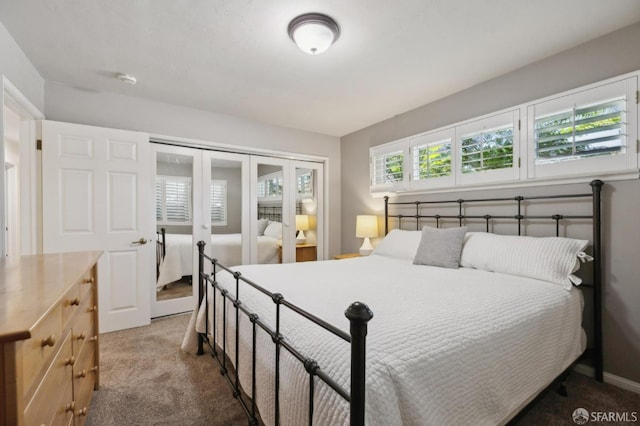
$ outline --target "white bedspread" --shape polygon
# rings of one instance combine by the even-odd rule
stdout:
[[[352,301],[366,302],[375,314],[369,325],[367,354],[366,422],[370,425],[493,425],[505,422],[576,359],[584,348],[581,325],[582,297],[578,289],[568,291],[556,285],[536,280],[465,268],[456,270],[414,265],[409,261],[374,255],[367,257],[335,261],[298,263],[282,265],[252,265],[235,268],[245,276],[271,291],[283,293],[287,299],[348,332],[350,326],[343,312]],[[305,355],[312,354],[323,370],[349,390],[349,345],[284,308],[282,318],[282,332]],[[282,349],[281,425],[307,424],[308,375],[296,360]],[[260,333],[256,403],[266,424],[273,425],[273,387],[274,345],[265,333]],[[317,384],[315,399],[314,425],[348,425],[348,404],[324,384]],[[242,387],[251,395],[251,329],[249,320],[241,314],[239,371]],[[239,291],[243,305],[258,313],[263,321],[274,325],[275,311],[272,300],[243,285]],[[182,346],[184,350],[195,351],[195,322],[199,331],[205,331],[202,309],[197,321],[195,313]],[[227,348],[232,360],[234,355],[234,309],[227,303],[229,330]],[[224,272],[217,280],[235,294],[234,279]],[[221,332],[217,341],[222,347]]]
[[[195,242],[190,234],[165,234],[166,248],[165,257],[160,266],[160,272],[156,288],[160,288],[167,284],[178,280],[183,276],[192,275]],[[241,234],[214,234],[206,248],[208,254],[218,259],[220,263],[226,266],[233,266],[242,264],[242,251]],[[257,236],[258,264],[279,263],[277,239],[272,237],[264,236]]]

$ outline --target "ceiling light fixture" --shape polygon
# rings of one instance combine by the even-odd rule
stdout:
[[[338,38],[340,33],[339,27],[335,20],[326,15],[317,13],[309,13],[298,16],[289,23],[288,29],[288,33],[290,37],[302,51],[308,54],[315,55],[322,53],[328,49]]]
[[[135,85],[137,81],[136,77],[130,74],[124,73],[116,73],[116,78],[122,82],[133,85]]]

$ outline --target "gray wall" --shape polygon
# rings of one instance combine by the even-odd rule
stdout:
[[[211,142],[305,154],[325,156],[329,158],[328,178],[328,192],[329,212],[328,216],[329,236],[329,257],[340,252],[341,225],[340,216],[341,191],[340,146],[339,138],[293,129],[269,125],[232,116],[189,108],[111,93],[92,91],[46,82],[46,98],[45,111],[48,119],[83,124],[147,132],[161,135],[188,138]],[[135,85],[131,91],[135,93]]]
[[[383,214],[383,199],[372,198],[369,192],[369,176],[368,151],[370,147],[515,105],[593,82],[640,69],[640,23],[639,23],[468,89],[342,137],[342,252],[356,252],[362,240],[355,238],[355,215],[368,213]],[[611,182],[607,187],[604,199],[605,288],[604,293],[605,303],[603,315],[605,354],[605,371],[640,383],[640,310],[640,285],[636,263],[640,252],[640,230],[637,214],[640,209],[640,180]],[[566,185],[558,187],[545,187],[529,188],[522,192],[531,193],[585,191],[590,189],[585,185]],[[484,196],[514,194],[513,190],[475,191],[473,196]],[[427,197],[433,199],[465,198],[470,193],[454,193]]]

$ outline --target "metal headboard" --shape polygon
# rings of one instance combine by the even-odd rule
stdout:
[[[258,219],[267,219],[273,221],[282,222],[282,204],[275,205],[265,204],[258,203]],[[302,214],[302,203],[297,201],[296,206],[296,214]]]
[[[520,196],[499,198],[465,199],[433,201],[390,202],[388,196],[384,196],[385,204],[385,236],[389,231],[389,219],[393,218],[398,220],[398,228],[402,227],[403,220],[415,220],[417,230],[421,229],[423,219],[435,220],[436,227],[440,227],[443,219],[455,219],[461,227],[469,220],[484,220],[486,224],[486,231],[489,233],[490,225],[494,220],[510,221],[517,221],[517,235],[522,235],[523,226],[527,220],[552,221],[555,225],[555,235],[560,237],[560,223],[564,220],[592,220],[592,254],[594,258],[593,264],[593,284],[582,284],[581,287],[593,287],[593,326],[594,338],[593,347],[590,354],[593,360],[595,376],[598,381],[603,381],[602,311],[602,267],[603,263],[602,254],[601,225],[602,220],[601,209],[601,194],[604,183],[600,180],[594,180],[589,183],[592,189],[592,193],[585,193],[537,196]],[[566,215],[562,214],[542,215],[533,215],[523,214],[523,203],[531,201],[566,199],[586,199],[591,197],[592,205],[592,215]],[[498,215],[466,215],[464,207],[471,204],[489,203],[491,202],[513,203],[515,214],[509,215],[502,214]],[[425,215],[420,210],[422,205],[442,205],[457,206],[458,214],[441,215],[437,214]],[[389,215],[389,206],[411,206],[415,205],[415,214],[404,214]]]

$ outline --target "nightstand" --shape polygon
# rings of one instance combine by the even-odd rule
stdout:
[[[358,253],[345,253],[347,254],[342,254],[334,256],[334,259],[338,260],[343,259],[359,257],[362,256]]]
[[[317,244],[300,244],[296,246],[296,262],[317,261]],[[279,262],[282,263],[282,245],[278,243],[279,257]]]

